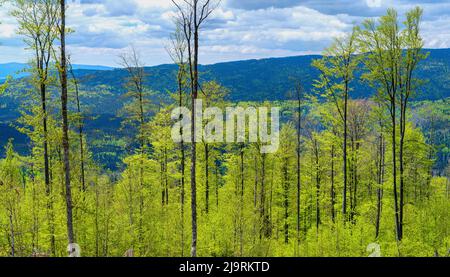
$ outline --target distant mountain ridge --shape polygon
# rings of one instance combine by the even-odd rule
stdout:
[[[216,80],[231,91],[227,99],[234,102],[247,101],[269,101],[286,100],[288,92],[293,89],[293,78],[300,80],[307,93],[314,93],[313,82],[319,77],[319,72],[311,66],[312,61],[322,57],[318,55],[300,56],[228,62],[199,66],[200,76],[201,81]],[[123,106],[126,99],[122,97],[126,91],[125,85],[128,72],[124,69],[113,68],[102,66],[95,66],[75,65],[75,74],[79,80],[83,92],[81,95],[82,105],[94,107],[97,114],[116,114]],[[430,54],[427,60],[420,63],[415,75],[426,81],[418,93],[412,100],[436,100],[450,97],[450,49],[424,49]],[[145,85],[156,92],[153,101],[163,101],[168,98],[168,91],[176,91],[176,76],[177,66],[172,63],[145,68],[146,76]],[[22,99],[15,92],[16,97],[0,96],[0,109],[3,113],[0,118],[11,118],[10,114],[17,112],[17,108]],[[351,93],[351,98],[364,98],[372,96],[375,90],[357,78],[351,85],[353,89]],[[9,68],[1,65],[0,69],[5,68],[10,71],[24,64],[8,64]],[[13,91],[16,87],[13,82],[9,89]],[[362,72],[357,72],[356,76],[360,76]]]
[[[313,83],[320,73],[310,65],[312,61],[322,57],[318,55],[309,55],[307,56],[296,56],[281,58],[272,58],[219,63],[208,65],[199,65],[200,76],[203,81],[216,80],[224,86],[230,89],[229,100],[240,101],[284,100],[288,91],[292,89],[292,77],[301,80],[306,91],[311,92],[313,88]],[[450,49],[424,49],[431,54],[428,59],[420,64],[417,75],[429,81],[421,87],[421,92],[415,100],[435,100],[448,97],[450,89]],[[106,100],[117,101],[117,96],[124,93],[124,81],[127,76],[126,70],[104,66],[86,65],[74,65],[75,73],[82,84],[84,90],[93,92],[98,91],[99,87],[110,89],[114,97]],[[175,73],[178,67],[172,63],[144,68],[147,75],[146,85],[153,90],[164,94],[168,91],[176,90]],[[372,94],[373,90],[364,83],[357,81],[353,84],[352,98],[361,98]],[[22,69],[26,68],[26,64],[11,63],[7,64],[0,64],[0,80],[9,74],[13,74]],[[23,74],[16,77],[24,77]]]
[[[216,80],[224,86],[230,89],[229,101],[240,101],[285,100],[288,91],[292,90],[293,83],[292,78],[300,79],[307,92],[312,92],[314,80],[318,78],[319,72],[310,65],[314,59],[322,58],[318,54],[308,56],[298,56],[282,58],[275,58],[229,62],[199,66],[201,81]],[[449,96],[450,86],[450,49],[426,49],[430,54],[429,58],[420,64],[416,74],[428,82],[421,87],[421,92],[414,100],[435,100],[444,98]],[[124,93],[123,83],[127,75],[126,71],[122,69],[116,69],[107,72],[101,71],[77,70],[76,73],[87,90],[107,85],[116,95]],[[146,85],[153,90],[163,93],[176,90],[175,74],[177,66],[168,64],[144,68],[147,75]],[[357,98],[367,97],[373,94],[373,89],[360,81],[354,81],[353,86],[352,97]]]
[[[6,63],[0,64],[0,80],[3,80],[7,78],[7,76],[11,76],[15,78],[20,78],[28,76],[28,73],[24,71],[29,68],[29,65],[25,63],[20,63],[12,62],[10,63]],[[96,65],[86,65],[74,64],[73,66],[74,70],[78,70],[82,69],[87,70],[94,70],[101,71],[110,70],[114,69],[111,67]]]

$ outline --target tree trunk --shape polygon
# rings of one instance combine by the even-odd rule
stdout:
[[[343,154],[343,175],[344,180],[343,197],[342,211],[344,219],[345,221],[346,219],[347,205],[347,182],[348,184],[347,175],[347,146],[348,130],[347,126],[348,116],[348,84],[346,81],[345,85],[344,108],[344,133]]]
[[[197,24],[198,21],[197,8],[198,1],[193,1],[193,19],[195,24],[194,29],[194,43],[193,64],[191,58],[191,77],[193,77],[191,81],[192,87],[192,100],[191,107],[192,111],[191,122],[191,138],[192,142],[191,165],[191,210],[192,216],[191,220],[192,228],[191,257],[197,257],[197,199],[196,176],[196,141],[195,136],[196,132],[195,116],[197,111],[196,110],[195,100],[198,98],[198,66],[199,44],[199,27]]]
[[[205,209],[207,215],[209,212],[209,147],[208,143],[205,143],[204,148],[205,146]]]
[[[406,101],[407,101],[404,97],[403,93],[401,93],[401,100],[400,133],[400,141],[399,150],[400,184],[400,197],[399,210],[400,208],[399,215],[399,240],[403,239],[403,220],[404,212],[403,214],[404,208],[404,146],[406,127]]]
[[[282,168],[283,174],[284,200],[283,207],[284,205],[284,240],[285,244],[289,244],[289,226],[288,222],[289,212],[289,190],[288,169],[288,162],[287,158],[284,159],[283,170]]]
[[[181,152],[181,185],[180,202],[181,208],[181,256],[184,257],[184,240],[185,242],[184,224],[185,202],[185,154],[184,141],[182,140],[180,144]],[[183,139],[183,128],[180,128],[181,139],[182,137]],[[181,97],[181,95],[180,98],[180,107],[182,102]]]
[[[393,182],[394,204],[395,217],[396,229],[396,235],[397,241],[401,241],[402,237],[401,236],[401,231],[399,213],[398,201],[397,180],[397,168],[396,145],[396,108],[395,97],[391,97],[391,110],[392,132],[392,160]]]
[[[332,145],[331,154],[331,216],[333,224],[335,221],[335,202],[336,204],[335,195],[335,168],[334,164],[335,152],[335,147],[336,146]]]
[[[60,26],[61,41],[61,98],[63,126],[62,125],[63,139],[64,161],[65,183],[66,198],[67,218],[67,226],[68,238],[69,244],[73,244],[75,240],[74,235],[73,227],[72,208],[72,200],[70,178],[69,142],[68,129],[68,113],[67,104],[68,100],[67,89],[67,70],[66,66],[65,35],[65,0],[60,0],[61,16],[61,28]]]
[[[260,202],[260,218],[261,222],[260,233],[260,238],[261,240],[264,235],[264,237],[268,237],[269,236],[268,231],[268,225],[265,207],[265,180],[266,154],[262,154],[262,164],[261,181]]]
[[[384,135],[380,134],[379,141],[379,146],[378,153],[379,153],[377,170],[378,176],[377,201],[377,206],[376,227],[376,238],[380,237],[379,236],[381,219],[382,206],[383,188],[383,186],[382,188],[384,181],[384,167],[385,159],[384,157],[385,153],[385,149],[383,136]]]
[[[9,213],[8,217],[9,219],[10,233],[9,240],[10,238],[10,243],[11,257],[15,257],[16,254],[15,249],[16,251],[15,238],[15,234],[13,218],[13,209],[11,206],[9,209]]]
[[[297,106],[298,112],[297,139],[297,193],[296,197],[297,203],[296,202],[297,210],[297,224],[296,228],[297,234],[297,246],[296,244],[297,250],[297,254],[299,253],[300,237],[300,223],[301,219],[300,216],[301,208],[300,210],[301,196],[301,128],[302,112],[301,93],[300,88],[299,86],[297,98],[298,104],[298,108]]]
[[[316,229],[318,233],[318,231],[320,223],[320,173],[319,154],[319,148],[317,140],[314,140],[314,147],[315,159],[316,187]]]
[[[242,143],[240,146],[240,180],[241,184],[240,189],[240,202],[239,206],[240,212],[240,222],[239,226],[240,238],[240,255],[242,258],[243,254],[244,242],[243,238],[244,230],[243,231],[244,225],[244,221],[243,223],[244,217],[243,213],[244,211],[244,179],[245,181],[244,172],[244,148]]]
[[[80,179],[81,183],[81,188],[84,193],[86,191],[85,176],[85,167],[84,150],[83,129],[83,121],[82,117],[80,100],[78,82],[74,73],[71,63],[69,61],[69,67],[70,73],[74,82],[75,88],[77,111],[79,117],[78,122],[79,143],[80,145],[80,159],[81,175]]]

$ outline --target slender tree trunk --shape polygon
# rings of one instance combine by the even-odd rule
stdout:
[[[79,94],[79,89],[78,82],[74,73],[72,66],[69,61],[69,67],[70,73],[74,82],[75,88],[77,111],[79,117],[78,122],[78,132],[79,136],[80,152],[80,162],[81,172],[80,176],[81,186],[82,191],[84,192],[86,191],[85,176],[85,162],[84,153],[83,124],[83,120],[82,116],[80,99]]]
[[[315,159],[316,187],[316,229],[318,233],[318,231],[320,223],[320,173],[319,154],[318,144],[317,140],[314,140],[314,147]]]
[[[40,88],[41,92],[41,101],[43,116],[43,130],[44,140],[43,144],[44,152],[44,174],[46,189],[47,194],[49,193],[50,189],[50,175],[49,170],[48,139],[48,130],[47,117],[46,90],[46,86],[45,84],[41,84]]]
[[[284,208],[284,240],[285,244],[289,244],[289,225],[288,221],[289,215],[289,190],[288,169],[288,161],[285,157],[282,172],[283,170],[283,178],[284,196],[283,194],[284,200],[283,204]]]
[[[244,183],[245,179],[244,172],[244,150],[243,145],[241,145],[240,154],[240,169],[241,193],[241,200],[243,203],[244,191]]]
[[[32,163],[31,166],[31,176],[30,176],[32,184],[32,207],[33,227],[32,237],[33,245],[33,249],[38,249],[39,247],[39,217],[37,211],[39,208],[39,202],[37,199],[36,190],[36,186],[34,169],[34,165]]]
[[[219,205],[219,187],[220,183],[219,174],[219,169],[217,165],[215,167],[215,184],[216,182],[215,188],[216,204],[216,208],[218,211]]]
[[[404,212],[403,214],[404,208],[404,146],[406,127],[406,101],[407,101],[404,97],[403,93],[401,93],[401,105],[400,128],[400,135],[399,156],[400,178],[400,197],[399,210],[400,208],[399,215],[399,240],[403,239],[403,220]]]
[[[199,27],[197,24],[198,20],[197,17],[197,6],[198,2],[194,0],[193,5],[193,19],[195,24],[194,29],[194,44],[193,63],[191,62],[191,75],[193,74],[191,82],[192,84],[192,100],[191,107],[192,111],[191,122],[191,137],[192,141],[191,166],[191,210],[192,216],[191,220],[192,228],[191,257],[197,257],[197,199],[196,176],[196,145],[196,121],[195,123],[196,107],[195,102],[198,97],[198,65],[199,43]]]
[[[258,163],[257,158],[255,155],[254,162],[255,171],[254,182],[254,196],[253,203],[256,211],[257,206],[257,202],[258,180]]]
[[[261,182],[260,203],[260,218],[261,222],[260,233],[260,238],[261,240],[263,236],[268,236],[267,229],[267,222],[265,206],[265,173],[266,155],[262,153],[262,163]]]
[[[209,212],[209,147],[208,143],[205,142],[204,148],[205,152],[205,209],[207,215]]]
[[[61,39],[61,96],[63,127],[62,126],[63,138],[64,161],[65,183],[66,197],[67,219],[67,226],[68,238],[69,244],[73,244],[75,240],[74,235],[73,227],[72,208],[72,200],[70,178],[69,136],[68,135],[68,113],[67,104],[68,100],[67,91],[67,76],[65,42],[65,0],[60,0],[61,18],[61,28],[60,26]]]
[[[355,217],[356,213],[357,200],[358,188],[358,158],[359,144],[357,141],[358,139],[355,134],[354,150],[352,145],[352,165],[351,163],[352,171],[352,190],[353,188],[352,197],[353,197],[351,211],[351,220],[354,222]],[[352,144],[353,146],[353,141]]]
[[[346,81],[345,85],[344,108],[344,133],[343,154],[343,176],[344,180],[343,197],[342,211],[344,219],[346,220],[347,204],[347,186],[348,182],[347,177],[347,148],[348,130],[347,126],[348,116],[348,84]]]
[[[335,221],[335,206],[336,202],[335,197],[335,167],[334,163],[335,153],[335,147],[336,146],[332,145],[331,154],[331,216],[333,224]]]
[[[48,138],[47,108],[46,91],[46,86],[43,80],[41,80],[40,90],[41,92],[41,103],[43,115],[43,137],[44,167],[44,171],[45,187],[47,207],[47,217],[49,222],[50,242],[52,256],[56,256],[56,251],[54,231],[53,215],[53,201],[51,196],[51,192],[50,163],[49,159]]]
[[[384,164],[385,160],[384,156],[385,152],[384,139],[382,134],[380,134],[379,141],[378,157],[377,166],[378,175],[377,202],[377,206],[376,227],[376,238],[378,238],[379,237],[380,229],[381,218],[382,208],[383,188],[384,178]]]
[[[8,216],[9,220],[10,234],[9,238],[10,242],[10,251],[11,257],[15,257],[16,253],[15,236],[14,224],[13,217],[13,211],[12,213],[13,208],[11,206],[8,210],[9,214]]]
[[[140,146],[139,169],[139,230],[138,234],[139,248],[139,254],[143,255],[143,246],[144,242],[143,233],[144,204],[144,166],[145,144],[145,140],[144,127],[145,123],[144,104],[144,99],[142,83],[143,74],[139,74],[141,69],[137,69],[138,71],[135,77],[136,88],[138,92],[139,100],[139,137]],[[137,67],[138,63],[139,62],[135,61]]]
[[[298,106],[297,105],[298,112],[297,139],[297,193],[296,197],[297,215],[297,219],[296,217],[297,223],[296,229],[297,233],[296,235],[297,241],[297,254],[299,254],[300,236],[300,223],[301,219],[300,216],[301,208],[300,210],[301,196],[301,130],[302,114],[301,91],[299,86],[297,98]]]
[[[397,241],[401,241],[401,231],[399,213],[398,201],[397,180],[397,171],[396,140],[396,111],[395,94],[394,97],[391,97],[391,109],[392,131],[392,166],[393,182],[394,204],[395,217],[396,229]]]
[[[165,201],[166,205],[169,205],[169,187],[168,170],[168,159],[167,148],[164,148],[164,175],[165,193],[165,197],[166,195]]]
[[[244,209],[244,179],[245,181],[244,172],[244,148],[242,143],[240,146],[240,184],[240,202],[239,206],[240,212],[240,222],[239,226],[240,238],[240,255],[242,258],[243,254],[244,242],[243,238],[244,230],[243,231],[244,225],[244,221],[243,223],[244,217],[243,213]]]
[[[96,184],[95,189],[95,221],[94,225],[95,229],[95,241],[96,257],[99,257],[100,253],[100,241],[99,218],[99,207],[100,209],[99,200],[99,193],[98,184]]]
[[[184,217],[185,209],[185,148],[183,139],[182,139],[180,144],[181,158],[181,191],[180,195],[181,215],[181,256],[184,257],[184,252],[185,236],[184,225],[185,221]],[[180,137],[183,138],[183,129],[181,126],[180,131]],[[180,92],[180,108],[182,105],[182,100],[181,89]]]

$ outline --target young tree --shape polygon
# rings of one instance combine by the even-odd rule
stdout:
[[[354,72],[358,66],[359,62],[356,55],[357,46],[355,42],[356,36],[356,30],[353,30],[351,34],[343,38],[336,39],[333,45],[325,51],[324,56],[321,60],[315,60],[312,65],[319,70],[321,74],[319,80],[316,81],[315,88],[322,90],[322,95],[327,98],[335,104],[344,126],[343,135],[343,176],[344,182],[343,193],[342,212],[345,219],[347,211],[348,167],[348,155],[347,151],[348,129],[348,103],[351,90],[352,92],[351,84],[355,77]]]
[[[0,198],[2,206],[6,209],[7,223],[7,235],[9,243],[10,255],[13,257],[20,255],[21,250],[17,238],[21,232],[18,220],[20,218],[19,209],[20,202],[24,190],[21,187],[21,182],[20,163],[13,149],[12,141],[10,140],[5,148],[6,152],[6,159],[0,162]]]
[[[381,219],[381,215],[383,207],[383,196],[384,192],[383,185],[385,181],[385,161],[386,143],[385,139],[384,130],[386,125],[385,112],[382,105],[378,102],[376,108],[375,106],[373,110],[374,124],[374,128],[378,134],[377,142],[376,163],[376,168],[377,176],[376,180],[377,184],[377,203],[376,226],[375,237],[378,238],[380,233]]]
[[[125,53],[120,56],[120,63],[126,70],[129,76],[128,77],[126,87],[128,91],[125,96],[132,100],[124,107],[128,117],[126,121],[137,128],[137,140],[139,144],[138,152],[140,156],[139,161],[140,165],[139,170],[139,206],[139,229],[138,233],[139,239],[139,243],[141,246],[143,237],[142,234],[144,201],[142,192],[144,187],[144,160],[146,152],[148,131],[146,130],[147,116],[150,111],[150,101],[148,98],[149,92],[145,88],[145,83],[146,73],[140,55],[134,47],[131,47],[129,53]]]
[[[358,202],[359,170],[358,165],[359,161],[360,149],[368,130],[367,124],[368,114],[370,110],[369,103],[364,100],[354,100],[349,102],[348,117],[348,125],[351,151],[350,164],[349,164],[351,180],[350,193],[350,216],[351,220],[354,220],[356,213],[356,207]]]
[[[53,255],[56,255],[56,250],[54,233],[53,212],[53,204],[50,198],[52,189],[51,184],[49,138],[48,118],[49,120],[48,103],[48,86],[51,80],[50,79],[51,62],[54,43],[58,36],[56,25],[59,18],[59,8],[57,3],[53,0],[40,0],[36,1],[16,0],[12,2],[14,7],[11,13],[19,23],[18,34],[23,36],[25,44],[33,50],[34,56],[32,71],[36,77],[35,85],[39,93],[40,103],[40,113],[42,124],[42,145],[43,149],[44,173],[47,201],[47,210],[49,222],[51,251]]]
[[[414,73],[417,69],[419,63],[427,57],[427,54],[422,53],[424,43],[420,34],[420,25],[423,12],[422,8],[416,7],[407,13],[407,18],[404,23],[405,29],[400,35],[402,52],[400,70],[398,78],[400,97],[400,142],[399,149],[400,177],[400,236],[399,234],[400,240],[403,236],[404,214],[405,171],[405,164],[404,153],[406,136],[407,114],[410,100],[416,90],[421,83],[421,81],[415,77]],[[404,50],[406,53],[402,54]]]
[[[223,110],[225,109],[225,98],[230,91],[215,81],[210,81],[205,83],[201,87],[201,93],[199,99],[203,99],[203,104],[205,109],[209,107],[217,107]],[[205,185],[205,210],[207,214],[209,213],[210,184],[210,166],[211,162],[210,158],[214,153],[214,144],[204,140],[202,142],[204,149],[204,155]],[[243,176],[243,160],[244,156],[243,145],[242,143],[240,147],[241,166],[242,164],[241,176]],[[240,183],[243,187],[243,178]],[[205,128],[209,122],[206,122]],[[215,133],[218,130],[214,130]]]
[[[407,13],[406,28],[402,31],[399,25],[397,12],[390,8],[386,14],[380,18],[378,24],[373,20],[366,20],[363,24],[358,40],[362,50],[366,55],[364,62],[368,72],[363,76],[379,93],[379,100],[387,104],[390,113],[391,123],[392,157],[393,187],[397,240],[401,241],[403,237],[404,180],[404,160],[403,156],[405,136],[406,114],[410,97],[417,87],[418,81],[413,74],[419,62],[427,56],[422,53],[423,44],[420,34],[420,23],[422,12],[421,8],[416,8]],[[400,136],[399,157],[397,160],[397,132],[399,103],[400,105]],[[400,193],[398,189],[398,163],[398,159],[400,164]]]

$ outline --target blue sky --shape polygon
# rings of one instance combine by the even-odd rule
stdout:
[[[422,26],[423,35],[427,48],[450,48],[450,0],[335,0],[222,0],[221,5],[204,28],[201,43],[201,63],[207,64],[235,60],[271,57],[277,57],[320,53],[331,41],[333,37],[339,36],[351,30],[352,26],[365,18],[381,16],[389,7],[394,7],[402,14],[418,4],[424,9],[424,18]],[[172,19],[174,10],[170,0],[69,0],[68,25],[76,31],[68,37],[69,51],[74,62],[80,64],[92,64],[118,66],[118,56],[132,44],[139,50],[146,65],[169,63],[170,59],[166,52],[167,39],[174,28]],[[9,5],[4,5],[0,11],[0,63],[11,62],[26,62],[31,54],[25,50],[21,38],[15,33],[16,25],[15,20],[8,15]]]

